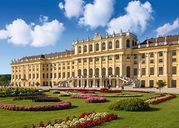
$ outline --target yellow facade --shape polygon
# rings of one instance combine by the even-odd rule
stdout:
[[[34,56],[24,57],[18,60],[13,60],[11,64],[12,68],[12,78],[11,82],[13,86],[35,86],[39,85],[44,86],[57,86],[89,88],[97,88],[112,87],[117,88],[125,84],[131,84],[138,87],[156,87],[156,82],[160,80],[166,81],[168,87],[179,87],[179,42],[179,36],[171,36],[147,39],[142,43],[140,43],[135,35],[131,33],[122,33],[103,36],[97,33],[92,39],[88,39],[80,41],[73,42],[73,49],[69,51],[62,52],[50,54],[40,55]]]

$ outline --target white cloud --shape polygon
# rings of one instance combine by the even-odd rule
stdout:
[[[171,23],[167,23],[162,26],[161,26],[156,29],[157,35],[157,36],[161,36],[169,34],[169,33],[178,29],[179,29],[179,18],[178,18],[174,21],[172,22],[174,23],[169,24]]]
[[[65,14],[68,18],[77,17],[77,18],[82,15],[83,11],[83,7],[84,1],[82,0],[65,0],[65,1],[64,5],[61,1],[58,6],[59,6],[60,9],[65,11]]]
[[[101,26],[103,27],[106,26],[107,23],[111,17],[113,12],[113,6],[115,1],[113,0],[94,0],[94,2],[95,3],[91,4],[90,3],[85,5],[85,8],[84,13],[82,18],[81,16],[79,23],[82,25],[88,26],[93,29],[98,27]]]
[[[0,32],[0,39],[2,39],[6,40],[11,43],[17,45],[30,45],[36,47],[42,47],[47,46],[53,44],[57,42],[60,36],[64,30],[65,29],[62,23],[61,24],[58,20],[54,20],[50,22],[49,22],[46,20],[45,19],[41,25],[32,24],[27,24],[24,20],[20,19],[16,19],[18,20],[14,20],[11,24],[7,25],[6,25],[5,29],[1,29]]]
[[[32,46],[37,47],[47,46],[52,44],[58,41],[59,38],[61,34],[64,30],[64,28],[63,24],[57,21],[58,20],[54,20],[50,22],[45,22],[44,24],[40,26],[41,25],[36,25],[34,28],[33,33],[32,31],[32,36],[33,40],[31,44]]]
[[[43,23],[48,21],[48,17],[46,16],[41,15],[39,19],[40,22]]]
[[[128,31],[134,32],[136,33],[145,31],[149,20],[152,19],[152,12],[153,12],[151,4],[147,1],[144,3],[139,2],[141,1],[133,1],[129,2],[127,7],[125,8],[126,14],[122,16],[116,17],[118,18],[113,18],[108,24],[107,31],[108,33],[119,32],[122,30],[123,31]]]

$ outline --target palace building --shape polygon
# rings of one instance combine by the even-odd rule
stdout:
[[[124,85],[130,85],[138,87],[156,87],[156,82],[161,80],[167,82],[167,87],[171,87],[175,88],[179,87],[179,35],[170,36],[146,39],[144,42],[139,42],[136,35],[128,32],[124,33],[120,32],[122,33],[102,36],[98,33],[95,34],[93,38],[79,41],[74,41],[72,46],[72,50],[68,50],[63,52],[59,52],[50,54],[37,55],[25,57],[17,60],[13,60],[11,64],[12,70],[11,85],[16,86],[22,87],[24,86],[28,87],[33,86],[58,86],[65,87],[98,88],[102,88],[109,87],[118,88]]]

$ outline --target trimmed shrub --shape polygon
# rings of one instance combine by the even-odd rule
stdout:
[[[115,110],[119,110],[134,111],[146,111],[150,109],[149,104],[144,101],[143,99],[135,98],[129,98],[127,99],[122,99],[117,102],[113,103],[109,106],[109,109]]]

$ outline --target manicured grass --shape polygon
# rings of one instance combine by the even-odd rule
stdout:
[[[154,109],[153,110],[148,112],[135,112],[117,111],[109,110],[108,108],[109,104],[110,104],[121,98],[117,97],[112,97],[106,98],[110,101],[109,102],[103,103],[87,103],[82,99],[72,99],[69,97],[60,97],[61,100],[70,101],[74,107],[70,109],[64,110],[51,111],[39,112],[14,111],[11,111],[0,109],[0,128],[21,128],[25,125],[29,126],[30,128],[32,123],[37,124],[41,121],[46,121],[44,122],[53,121],[56,119],[64,118],[68,116],[78,115],[84,112],[94,111],[99,112],[110,112],[118,114],[119,118],[119,119],[102,125],[97,127],[98,128],[172,128],[178,128],[179,126],[179,98],[174,99],[158,105],[156,105],[150,106]],[[12,101],[12,98],[0,98],[0,102],[3,103],[12,103],[20,105],[44,104],[48,104],[46,103],[35,103],[31,101]],[[153,93],[136,93],[144,95],[140,98],[148,98],[155,95],[157,95]],[[45,94],[52,96],[57,96],[57,94],[47,93]],[[134,94],[134,91],[130,93]]]

